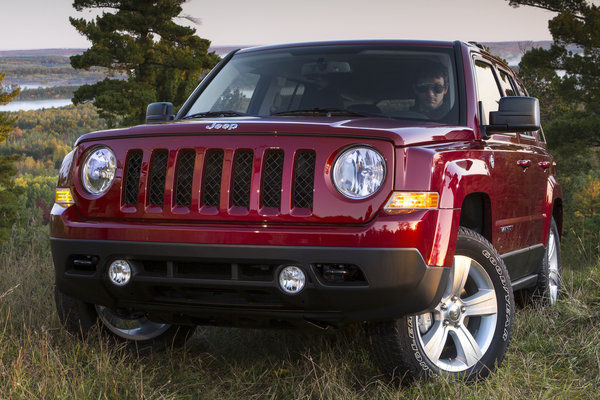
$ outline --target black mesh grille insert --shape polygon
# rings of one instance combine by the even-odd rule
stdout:
[[[190,149],[186,149],[179,152],[177,164],[176,177],[175,200],[175,205],[190,206],[191,204],[192,188],[194,171],[195,157],[196,154],[194,150]]]
[[[221,183],[222,173],[224,154],[224,150],[209,150],[206,155],[205,160],[204,167],[202,197],[202,204],[208,206],[214,206],[218,207],[220,202]]]
[[[168,160],[168,151],[164,149],[153,151],[151,162],[150,171],[149,192],[148,203],[149,205],[162,206],[164,202],[164,197],[166,173]]]
[[[138,201],[140,174],[143,155],[142,150],[133,150],[128,153],[125,165],[125,181],[123,197],[124,199],[124,204],[129,205],[137,205]]]
[[[254,156],[252,150],[240,150],[235,153],[233,171],[232,187],[231,202],[233,206],[248,207],[249,205],[253,160]]]
[[[280,150],[273,150],[267,152],[264,159],[263,168],[262,181],[261,202],[264,207],[272,207],[279,208],[281,201],[282,176],[283,170],[284,153]]]
[[[316,155],[314,151],[302,150],[297,152],[294,168],[294,186],[293,201],[294,207],[301,208],[312,208],[313,202],[313,192]]]

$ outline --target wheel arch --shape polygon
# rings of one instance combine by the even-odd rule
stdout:
[[[492,240],[491,234],[492,230],[491,225],[491,203],[489,195],[483,192],[473,192],[465,196],[462,202],[460,215],[459,226],[462,226],[480,234],[491,242]]]
[[[563,231],[563,202],[561,198],[556,198],[553,204],[552,213],[552,214],[557,226],[559,235],[562,239]]]
[[[488,241],[492,242],[492,223],[491,198],[489,193],[493,192],[493,184],[488,163],[485,159],[473,157],[464,158],[465,154],[457,153],[440,154],[438,163],[445,166],[439,169],[439,179],[440,185],[436,187],[440,194],[439,206],[441,210],[453,210],[454,217],[445,225],[449,239],[444,265],[448,266],[452,264],[458,231],[460,226],[467,228],[484,236]]]

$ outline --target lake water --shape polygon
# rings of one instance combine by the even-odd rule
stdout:
[[[72,104],[71,99],[51,99],[49,100],[43,100],[21,101],[14,101],[6,105],[0,106],[0,112],[13,111],[17,111],[21,110],[25,111],[34,110],[62,107]]]

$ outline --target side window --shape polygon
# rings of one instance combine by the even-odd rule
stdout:
[[[476,75],[478,100],[482,102],[482,107],[481,124],[488,124],[489,111],[497,111],[499,99],[502,97],[494,74],[492,65],[476,59],[475,64],[475,69]]]
[[[510,77],[508,73],[502,70],[498,70],[499,72],[500,82],[500,86],[501,86],[503,91],[506,96],[518,96],[518,92],[511,77]]]
[[[499,70],[501,79],[501,85],[504,89],[504,83],[502,83],[505,79],[509,82],[513,89],[513,94],[508,94],[508,89],[506,89],[507,96],[517,95],[522,96],[528,96],[522,84],[517,84],[513,78],[504,71]],[[522,132],[520,134],[521,138],[534,139],[540,134],[538,132],[528,131]]]
[[[520,81],[519,83],[518,81],[518,85],[519,91],[521,96],[528,96],[528,94],[525,88]]]
[[[499,69],[500,85],[502,89],[506,96],[527,96],[527,95],[522,85],[518,86],[515,81],[506,71]],[[531,131],[527,131],[525,132],[521,132],[520,135],[521,137],[529,139],[535,139],[538,133]]]

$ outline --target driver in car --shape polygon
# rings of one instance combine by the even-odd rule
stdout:
[[[413,87],[415,95],[415,105],[410,110],[424,115],[431,119],[439,119],[446,115],[450,109],[449,102],[446,98],[448,90],[448,73],[446,68],[442,65],[438,63],[428,64],[418,72]]]

